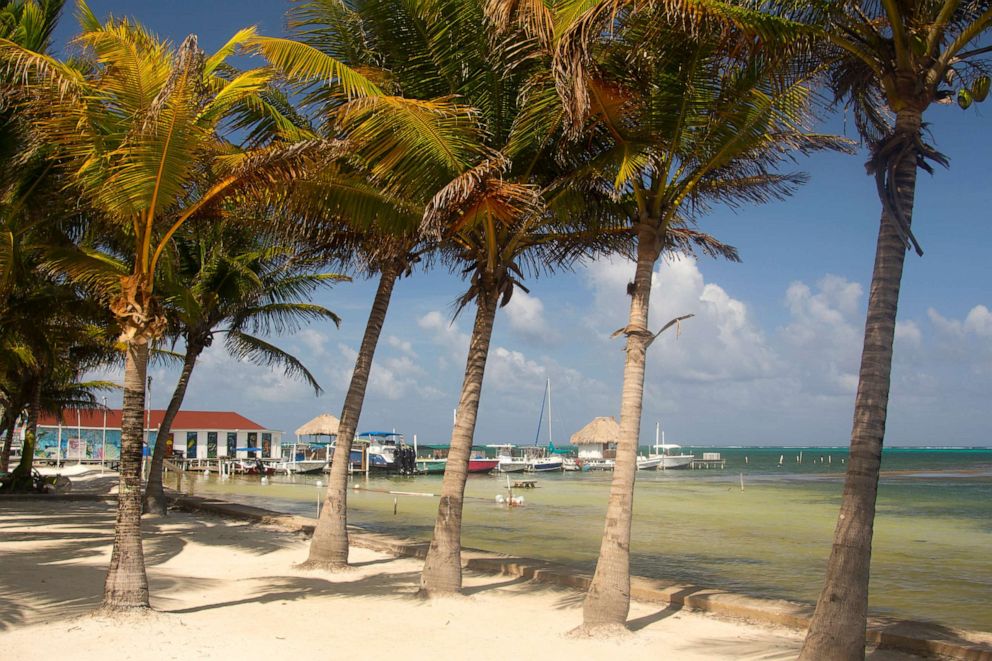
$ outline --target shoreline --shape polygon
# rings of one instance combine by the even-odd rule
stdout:
[[[640,627],[644,622],[698,613],[698,617],[739,623],[745,631],[774,629],[783,637],[769,644],[785,653],[781,656],[763,656],[759,658],[788,658],[796,653],[812,606],[803,603],[755,598],[727,592],[632,576],[632,611],[629,623],[639,637],[644,633]],[[872,652],[871,658],[899,659],[910,658],[900,654],[934,654],[963,659],[992,660],[992,633],[959,630],[928,623],[871,618],[868,642],[879,651]],[[154,530],[181,516],[205,514],[229,522],[223,525],[236,529],[231,535],[247,537],[240,544],[251,547],[251,539],[271,528],[293,535],[304,549],[309,542],[302,537],[312,532],[316,519],[215,499],[169,493],[174,507],[185,514],[149,521]],[[463,554],[466,575],[511,577],[510,583],[533,586],[533,590],[564,590],[573,594],[569,601],[579,605],[588,576],[568,567],[537,559],[512,556],[465,548]],[[41,505],[65,502],[71,508],[86,508],[85,501],[114,501],[115,497],[107,492],[116,481],[114,474],[109,473],[74,482],[75,493],[58,496],[5,496],[0,502],[20,501],[24,506],[0,510],[0,517],[9,517],[12,509],[45,510],[56,516],[60,508]],[[415,559],[423,556],[427,544],[351,527],[352,557],[359,566],[367,553],[386,554],[410,565],[410,571],[419,576],[420,563]],[[664,607],[653,616],[636,617],[637,609]],[[161,599],[153,579],[152,596],[154,606]],[[3,612],[4,597],[0,594],[0,616]],[[39,529],[37,538],[45,537],[44,529]],[[3,628],[5,618],[0,617],[0,632]],[[697,658],[684,655],[673,658]],[[99,569],[105,573],[105,562]]]
[[[637,576],[631,576],[631,599],[644,603],[665,605],[763,625],[782,626],[801,631],[806,630],[814,605],[799,602],[752,597],[729,592]],[[992,632],[968,631],[928,622],[869,617],[867,641],[880,649],[894,650],[921,655],[936,655],[972,661],[992,661]],[[584,591],[591,576],[566,566],[534,558],[527,558],[462,547],[464,569],[499,574]],[[316,519],[216,499],[174,494],[169,495],[173,506],[186,511],[202,511],[279,527],[289,531],[312,535]],[[423,558],[430,543],[404,539],[349,526],[350,545],[404,557]]]

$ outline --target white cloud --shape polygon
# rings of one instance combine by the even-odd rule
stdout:
[[[547,375],[547,371],[545,367],[537,362],[529,359],[522,353],[497,346],[492,349],[487,360],[486,375],[486,383],[491,385],[495,390],[502,391],[519,392],[523,390],[539,391],[543,389]]]
[[[544,315],[544,303],[537,297],[518,289],[514,293],[508,305],[497,314],[504,314],[511,330],[526,340],[543,345],[552,345],[560,339],[560,335],[550,327]]]
[[[860,312],[863,289],[859,284],[834,275],[826,275],[818,281],[815,291],[803,282],[793,282],[786,291],[785,304],[790,313],[790,322],[781,332],[781,351],[799,377],[802,389],[811,394],[848,397],[857,389],[860,353],[863,339],[863,319]],[[904,327],[904,336],[912,336],[912,328]]]
[[[328,355],[326,345],[328,337],[315,329],[301,329],[292,336],[298,342],[309,352],[309,356],[298,356],[306,363],[307,357],[324,357]]]
[[[439,368],[444,370],[453,365],[463,364],[467,354],[470,338],[468,334],[461,332],[457,323],[448,320],[440,311],[435,310],[427,313],[420,318],[417,323],[420,328],[429,334],[433,342],[444,349],[437,358]]]
[[[928,315],[936,334],[938,355],[943,362],[963,367],[973,374],[992,374],[992,314],[985,305],[975,305],[962,320],[945,318],[933,308],[928,309]]]
[[[909,320],[898,320],[895,329],[895,343],[897,352],[899,349],[908,350],[916,350],[921,348],[923,343],[923,337],[922,332],[919,326],[916,322]]]
[[[649,373],[663,370],[666,380],[700,382],[761,378],[769,375],[775,368],[775,358],[760,330],[753,322],[744,303],[732,297],[720,286],[705,282],[694,258],[675,258],[664,259],[653,276],[649,326],[656,331],[675,317],[691,314],[695,316],[668,330],[654,342],[649,355]],[[593,320],[601,337],[624,325],[629,315],[629,297],[625,295],[627,285],[633,274],[633,263],[621,260],[602,260],[591,265],[587,271],[587,281],[594,291],[596,316]],[[613,343],[623,342],[618,337]]]
[[[411,342],[402,339],[393,335],[391,335],[386,338],[387,345],[400,351],[412,357],[416,357],[416,353],[413,349]]]
[[[979,337],[992,338],[992,314],[986,306],[982,305],[978,305],[971,309],[964,322],[963,326],[965,330]]]

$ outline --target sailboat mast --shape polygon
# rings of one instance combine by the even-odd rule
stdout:
[[[550,378],[547,378],[547,397],[548,419],[549,445],[553,444],[552,425],[551,391]]]

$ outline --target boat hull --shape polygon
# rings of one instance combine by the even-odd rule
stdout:
[[[467,469],[469,473],[483,473],[491,471],[499,465],[499,461],[495,459],[470,459],[468,463],[468,467]]]
[[[560,460],[551,461],[541,460],[532,462],[527,468],[528,472],[554,472],[563,470],[563,461],[559,459]]]
[[[416,463],[416,471],[420,474],[443,474],[446,466],[446,460],[418,460]]]
[[[658,468],[660,470],[685,469],[689,468],[694,457],[693,455],[666,455],[662,457],[662,462]]]
[[[637,460],[637,470],[656,470],[662,465],[662,458],[647,458],[639,457]]]

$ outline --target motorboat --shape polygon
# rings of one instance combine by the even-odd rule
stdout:
[[[322,472],[328,464],[327,460],[316,455],[322,451],[326,456],[326,445],[316,451],[311,444],[295,443],[284,449],[283,460],[273,464],[273,468],[276,473],[292,474],[308,474]]]
[[[664,437],[664,431],[660,429],[660,421],[656,426],[656,442],[651,447],[652,451],[645,457],[640,455],[637,459],[637,470],[663,470],[689,468],[695,456],[691,454],[682,454],[680,445],[666,443]]]
[[[527,469],[528,463],[525,457],[519,456],[515,456],[513,452],[516,446],[512,444],[489,444],[485,447],[494,449],[498,463],[496,467],[497,471],[503,473],[511,473],[522,472]]]

